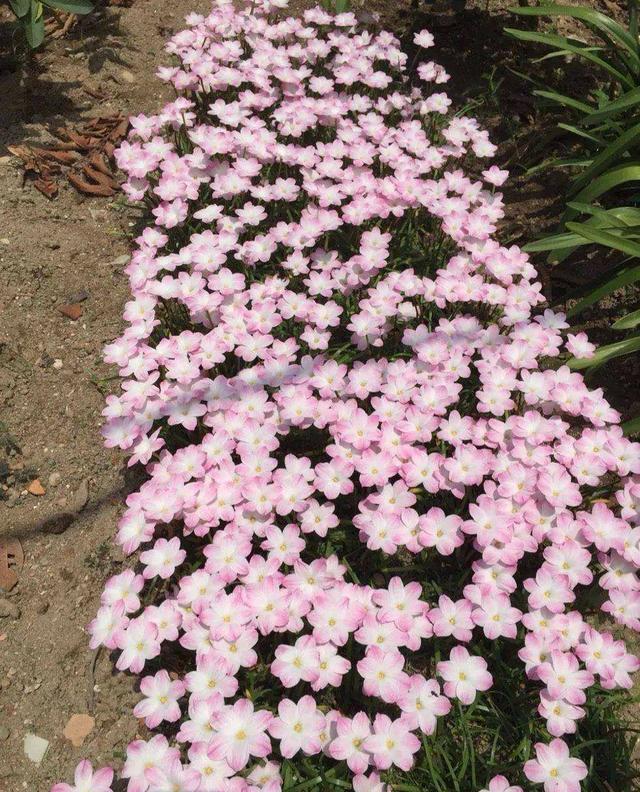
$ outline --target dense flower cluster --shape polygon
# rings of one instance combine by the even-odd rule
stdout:
[[[116,537],[127,555],[139,552],[140,571],[127,570],[108,580],[91,633],[93,645],[116,651],[118,668],[143,675],[136,716],[168,733],[131,743],[122,773],[131,792],[275,792],[283,787],[282,760],[322,754],[349,771],[356,792],[388,790],[388,772],[407,771],[421,758],[422,740],[454,706],[470,704],[494,683],[490,663],[473,649],[479,640],[517,643],[523,674],[539,691],[539,714],[553,739],[540,745],[522,772],[549,792],[577,792],[587,769],[562,738],[575,732],[589,686],[629,687],[638,662],[618,639],[587,624],[578,606],[581,591],[601,587],[604,611],[622,625],[640,630],[640,450],[621,435],[615,410],[558,360],[566,348],[585,356],[592,348],[581,334],[563,341],[564,315],[535,309],[543,301],[534,269],[520,249],[502,247],[493,236],[504,209],[497,188],[507,173],[476,165],[495,150],[473,118],[448,115],[445,70],[430,61],[416,67],[423,87],[411,86],[406,57],[393,35],[359,30],[351,13],[331,16],[319,7],[287,19],[273,0],[259,0],[249,12],[219,2],[208,17],[193,14],[167,47],[178,63],[159,72],[179,93],[158,115],[132,118],[133,132],[117,153],[130,198],[146,202],[154,222],[141,233],[128,270],[133,295],[124,312],[128,327],[105,355],[123,376],[122,393],[107,399],[105,438],[147,469],[148,479],[129,499]],[[464,572],[461,590],[431,587],[449,568]],[[84,764],[74,789],[108,787],[106,773],[91,784],[91,767]],[[485,779],[490,792],[520,792],[514,778]],[[596,497],[605,476],[616,500]],[[477,179],[460,170],[461,159],[479,171]],[[424,30],[414,42],[428,48],[433,38]],[[379,572],[392,555],[394,573]],[[145,597],[150,579],[157,597]]]

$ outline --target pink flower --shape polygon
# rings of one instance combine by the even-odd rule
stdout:
[[[568,333],[567,336],[566,348],[571,354],[577,358],[589,358],[593,357],[596,348],[595,345],[589,342],[587,334],[583,332],[575,334]]]
[[[370,763],[370,756],[364,747],[364,742],[372,732],[370,720],[364,712],[359,712],[352,719],[342,716],[338,717],[335,724],[337,736],[329,743],[328,752],[331,757],[337,760],[346,760],[349,769],[356,774],[364,774]]]
[[[386,769],[394,765],[405,771],[409,770],[413,766],[414,760],[413,756],[418,750],[420,746],[420,741],[400,719],[393,721],[386,715],[378,714],[375,718],[373,726],[373,733],[364,739],[364,748],[373,755],[373,760],[377,768]]]
[[[427,616],[433,625],[435,635],[440,637],[451,636],[460,641],[471,641],[473,627],[472,612],[472,606],[470,602],[464,599],[453,601],[445,594],[439,596],[437,608],[430,609]]]
[[[386,702],[393,703],[397,701],[408,685],[408,676],[403,670],[405,661],[401,653],[397,650],[383,651],[377,646],[369,646],[364,658],[357,663],[357,670],[364,681],[363,690],[366,695],[377,696]]]
[[[212,758],[223,759],[236,771],[242,770],[248,763],[250,756],[261,758],[268,756],[271,749],[271,742],[266,733],[273,719],[272,715],[264,710],[254,711],[254,705],[247,699],[240,699],[231,706],[225,707],[221,712],[216,724],[216,732],[210,742]]]
[[[508,170],[502,170],[495,165],[482,172],[483,179],[494,186],[500,186],[505,182],[509,175]],[[493,792],[493,790],[489,791]]]
[[[434,45],[434,40],[433,36],[430,32],[424,29],[414,34],[413,41],[417,46],[424,48],[428,48]]]
[[[437,723],[437,717],[448,714],[451,708],[451,702],[444,696],[440,695],[440,686],[436,680],[428,680],[418,674],[410,677],[408,689],[402,694],[397,703],[402,711],[401,719],[412,729],[419,728],[425,735],[434,733]]]
[[[322,713],[318,711],[315,700],[310,696],[304,696],[296,703],[286,698],[278,704],[278,716],[272,720],[269,726],[270,733],[280,741],[280,751],[284,757],[290,758],[300,751],[308,755],[320,753],[321,747],[320,734],[324,727],[325,719]]]
[[[171,577],[175,570],[186,558],[186,551],[181,548],[180,539],[174,536],[172,539],[168,540],[161,538],[156,541],[153,548],[140,554],[140,561],[146,565],[142,575],[146,578],[158,576],[164,579]]]
[[[91,763],[86,760],[82,760],[77,766],[74,775],[74,786],[64,783],[57,783],[51,788],[51,792],[111,792],[111,786],[114,774],[112,769],[108,767],[102,768],[94,771]]]
[[[521,786],[510,785],[507,779],[501,775],[497,775],[490,780],[488,787],[488,789],[481,790],[480,792],[523,792]]]
[[[183,766],[179,759],[175,759],[161,767],[149,767],[145,772],[144,776],[149,785],[149,789],[155,792],[195,792],[199,789],[200,783],[200,774],[195,770],[187,766]]]
[[[419,539],[421,544],[425,547],[435,547],[438,553],[442,555],[451,555],[456,548],[462,545],[464,540],[460,528],[463,519],[456,515],[446,515],[439,507],[431,507],[421,519]]]
[[[161,721],[174,722],[180,719],[181,713],[177,700],[183,696],[186,689],[184,683],[180,680],[172,681],[166,670],[161,670],[153,676],[144,677],[140,684],[140,688],[145,698],[136,705],[133,714],[138,718],[144,718],[148,728],[155,728]]]
[[[394,577],[389,581],[387,589],[376,590],[373,595],[373,600],[380,608],[378,618],[382,623],[393,622],[400,630],[408,631],[414,616],[423,612],[425,603],[419,599],[422,591],[420,584],[414,582],[404,585],[399,577]]]
[[[493,685],[493,678],[487,670],[487,662],[482,658],[470,655],[466,648],[457,645],[451,651],[449,661],[440,661],[437,665],[437,673],[445,680],[444,691],[449,698],[457,698],[464,704],[471,704],[475,699],[477,691],[486,691]]]
[[[588,772],[587,767],[581,759],[570,758],[569,749],[563,740],[556,738],[547,745],[539,742],[535,745],[536,759],[527,761],[524,766],[525,775],[531,782],[544,784],[544,792],[580,792],[580,781],[586,777]]]
[[[579,669],[579,663],[573,654],[554,650],[551,654],[549,661],[541,664],[537,670],[537,676],[547,687],[549,694],[552,698],[564,699],[573,705],[582,705],[586,700],[586,695],[583,690],[593,684],[594,679],[591,672]]]
[[[315,682],[319,675],[320,656],[316,642],[312,636],[303,636],[298,638],[294,646],[280,645],[275,650],[275,659],[271,666],[271,672],[280,679],[283,685],[288,688],[293,687],[301,680],[309,682]]]
[[[115,634],[116,645],[122,650],[115,666],[120,670],[130,670],[134,673],[139,673],[143,668],[147,660],[154,658],[160,653],[160,645],[158,641],[158,634],[157,627],[142,616],[132,620],[125,626],[118,629]]]

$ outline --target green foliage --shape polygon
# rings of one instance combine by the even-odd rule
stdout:
[[[335,14],[339,14],[349,12],[351,8],[350,0],[323,0],[322,4],[328,12]]]
[[[505,32],[516,40],[547,47],[551,50],[532,62],[537,63],[556,58],[583,61],[596,73],[599,84],[585,95],[570,96],[559,93],[547,85],[533,92],[541,102],[562,114],[557,127],[569,136],[571,159],[554,157],[542,166],[569,168],[569,178],[560,232],[525,246],[528,252],[548,251],[550,263],[560,263],[584,246],[597,246],[612,264],[606,277],[588,284],[568,314],[573,317],[619,289],[624,289],[640,280],[640,226],[639,188],[640,182],[640,47],[638,39],[638,0],[629,0],[629,26],[624,26],[605,14],[583,6],[547,5],[513,8],[512,12],[521,16],[563,18],[582,23],[589,30],[589,42],[572,35],[507,28]],[[599,348],[594,358],[569,361],[572,367],[579,369],[602,365],[619,356],[639,353],[640,339],[636,334]],[[614,331],[631,331],[640,323],[639,312],[635,311],[611,324]]]
[[[44,18],[45,7],[78,15],[89,14],[93,9],[93,3],[88,0],[8,0],[9,6],[16,17],[24,33],[27,43],[31,49],[36,49],[42,44],[45,35]]]

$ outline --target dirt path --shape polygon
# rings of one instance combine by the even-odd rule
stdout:
[[[120,111],[133,114],[161,106],[161,86],[153,71],[166,59],[161,50],[169,32],[180,29],[186,12],[208,9],[208,0],[136,0],[130,8],[109,11],[80,37],[54,43],[42,57],[42,73],[34,99],[36,114],[31,123],[22,121],[23,105],[15,74],[0,73],[0,96],[9,98],[0,112],[0,482],[4,499],[0,501],[0,536],[20,538],[26,559],[19,582],[8,596],[0,594],[0,792],[46,792],[52,780],[69,779],[78,760],[85,756],[98,763],[114,761],[135,733],[137,724],[131,715],[132,683],[125,675],[112,675],[112,663],[103,652],[95,662],[84,628],[95,612],[104,580],[118,565],[111,539],[127,491],[122,455],[103,449],[98,429],[110,371],[101,361],[102,346],[118,335],[128,288],[121,271],[126,260],[131,216],[120,200],[84,199],[67,186],[51,203],[27,184],[23,189],[21,169],[5,149],[6,144],[45,140],[47,127]],[[82,747],[75,747],[62,734],[72,714],[90,714],[96,723]],[[25,757],[23,741],[29,732],[49,741],[48,751],[39,766]],[[82,299],[82,316],[74,322],[60,313],[59,306]],[[26,485],[36,477],[47,492],[39,496],[26,493]],[[22,451],[10,453],[1,447],[9,442],[8,434]],[[65,529],[67,512],[76,512],[76,518]],[[86,90],[104,94],[99,103]]]

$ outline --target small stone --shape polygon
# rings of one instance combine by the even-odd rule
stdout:
[[[50,487],[55,487],[60,483],[61,479],[61,474],[58,472],[54,472],[49,475],[48,479],[48,483]]]
[[[84,289],[76,292],[69,296],[68,300],[70,304],[80,303],[88,299],[89,295],[88,291]]]
[[[9,600],[4,598],[0,600],[0,618],[6,618],[19,619],[21,614],[21,610],[16,604]]]
[[[63,365],[63,363],[61,359],[54,359],[53,364],[53,368],[57,370],[58,370],[62,369]]]
[[[95,719],[87,714],[73,714],[67,723],[63,732],[64,736],[71,742],[74,747],[78,747],[82,746],[87,736],[93,729],[95,725]]]
[[[134,75],[129,71],[121,68],[118,72],[118,76],[122,81],[130,84],[134,83],[136,79]]]
[[[129,262],[130,258],[130,254],[124,254],[109,262],[108,263],[109,266],[117,267],[121,267],[125,265]]]
[[[81,316],[83,311],[82,306],[78,303],[69,303],[59,307],[59,312],[73,321],[77,321]]]
[[[32,733],[26,733],[24,739],[24,753],[33,763],[40,764],[46,754],[49,747],[49,742],[46,740]]]
[[[6,741],[8,738],[10,734],[9,730],[6,726],[0,725],[0,741]]]
[[[6,238],[0,238],[0,244],[5,245],[10,245],[10,239],[5,237]]]
[[[89,213],[91,217],[94,221],[101,222],[107,220],[108,214],[107,210],[103,209],[96,209],[89,207]]]
[[[82,511],[88,502],[89,492],[89,484],[88,479],[84,479],[80,484],[73,498],[71,506],[72,510],[76,513]]]
[[[39,479],[35,479],[27,486],[27,491],[32,495],[37,496],[41,496],[45,495],[46,491],[42,485]]]
[[[43,368],[49,368],[53,364],[54,360],[49,354],[45,352],[36,362],[36,366],[37,365]]]

